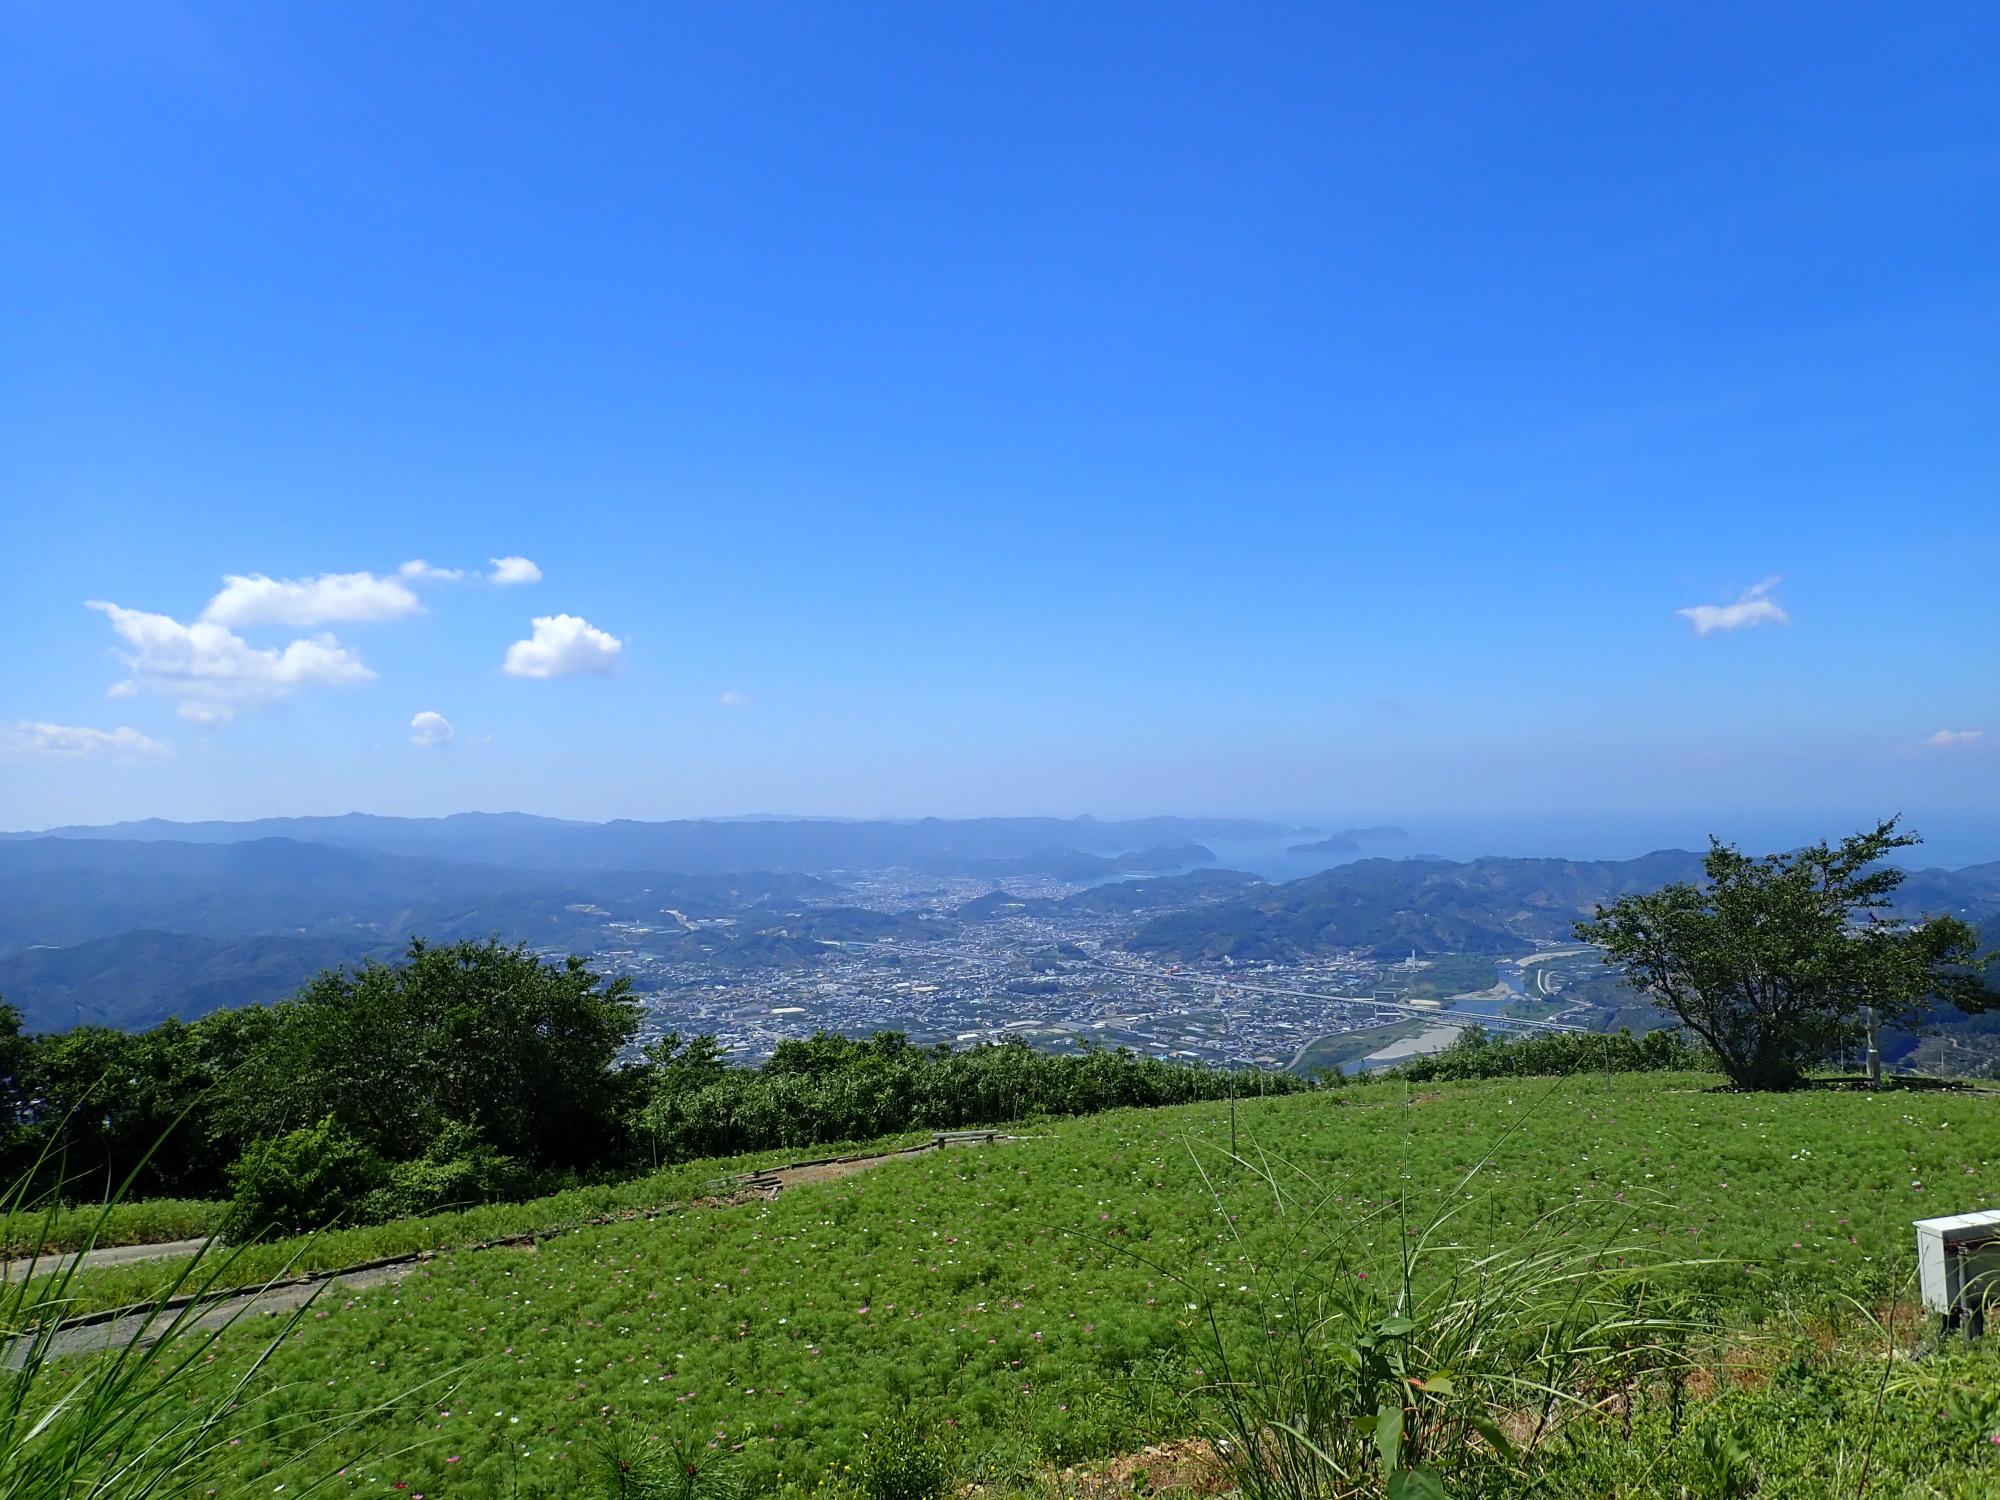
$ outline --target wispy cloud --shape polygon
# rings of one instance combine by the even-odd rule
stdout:
[[[397,571],[401,578],[417,581],[452,582],[462,581],[466,577],[465,570],[437,567],[418,557],[402,563]]]
[[[739,690],[731,689],[721,692],[718,702],[721,706],[731,708],[746,707],[750,700],[748,694]]]
[[[502,586],[532,584],[542,581],[543,575],[538,566],[526,557],[512,555],[490,559],[491,570],[487,576],[491,583]]]
[[[624,642],[575,615],[560,614],[532,619],[532,637],[513,643],[506,652],[503,669],[509,676],[542,679],[581,675],[610,675],[618,671]]]
[[[423,748],[434,748],[448,743],[454,736],[453,726],[444,715],[435,711],[422,711],[414,715],[410,723],[412,743]]]
[[[1979,729],[1941,729],[1925,739],[1924,744],[1941,749],[1948,749],[1974,743],[1983,737],[1984,731]]]
[[[1691,622],[1700,637],[1716,631],[1730,631],[1756,625],[1790,623],[1790,617],[1769,595],[1781,580],[1780,575],[1773,575],[1747,589],[1733,603],[1695,605],[1676,610],[1677,614]]]
[[[101,756],[122,760],[170,758],[172,752],[166,745],[135,729],[123,725],[110,731],[42,722],[23,721],[0,725],[0,754],[34,756],[73,757]]]
[[[281,648],[255,648],[222,624],[205,618],[186,625],[165,615],[132,609],[98,599],[87,606],[104,613],[127,649],[118,654],[131,676],[112,690],[117,697],[145,691],[176,699],[181,717],[200,723],[225,723],[241,708],[273,705],[309,685],[347,685],[372,679],[376,675],[334,637],[325,634],[294,640]]]

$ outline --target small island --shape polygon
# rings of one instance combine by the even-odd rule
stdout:
[[[1344,854],[1359,853],[1368,844],[1408,840],[1409,836],[1407,829],[1394,825],[1377,825],[1366,827],[1351,827],[1332,834],[1321,840],[1290,845],[1286,852],[1296,854]]]
[[[1213,851],[1199,843],[1184,845],[1156,847],[1122,854],[1114,861],[1121,872],[1157,873],[1216,863],[1217,857]]]

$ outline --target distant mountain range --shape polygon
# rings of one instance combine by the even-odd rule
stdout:
[[[0,957],[0,993],[22,1010],[29,1029],[43,1031],[90,1024],[142,1030],[174,1016],[191,1019],[219,1009],[274,1000],[292,994],[322,970],[395,954],[401,945],[312,936],[211,937],[141,929],[65,947],[30,948]]]
[[[31,1028],[44,1029],[91,1021],[127,1026],[150,1024],[168,1014],[196,1016],[219,1006],[282,998],[323,967],[401,951],[413,936],[444,942],[495,936],[552,948],[600,946],[607,917],[658,923],[670,908],[690,919],[721,916],[773,901],[788,909],[834,896],[840,888],[814,876],[780,871],[689,875],[618,871],[535,871],[396,855],[274,838],[224,844],[39,838],[0,841],[0,993],[22,1010]]]
[[[218,824],[147,823],[0,838],[0,991],[39,1030],[92,1022],[129,1027],[290,994],[322,968],[398,953],[416,936],[440,942],[496,936],[551,950],[592,951],[623,944],[663,958],[738,970],[815,964],[840,943],[947,940],[960,925],[1085,912],[1128,922],[1130,950],[1170,959],[1283,960],[1363,947],[1385,956],[1520,952],[1537,939],[1562,939],[1598,902],[1700,874],[1699,855],[1668,850],[1625,861],[1365,859],[1280,885],[1215,865],[1204,839],[1280,838],[1287,829],[1247,821],[1165,818],[1125,821],[1022,819],[855,823],[800,819],[588,825],[507,813],[430,820],[353,817]],[[886,913],[844,903],[845,873],[892,867],[983,878],[1046,877],[1089,886],[1060,898],[992,890],[939,917]],[[2000,945],[2000,864],[1910,873],[1900,895],[1906,910],[1964,915]],[[1400,829],[1344,829],[1331,839],[1392,841]]]
[[[1072,910],[1100,914],[1124,914],[1187,906],[1194,902],[1219,900],[1265,884],[1259,877],[1235,871],[1202,869],[1160,878],[1109,882],[1063,897],[1021,896],[1000,888],[961,904],[952,915],[960,921],[987,921],[1016,916],[1049,916]]]
[[[1590,915],[1597,904],[1702,875],[1701,855],[1674,849],[1617,862],[1495,857],[1470,861],[1365,859],[1285,884],[1251,890],[1238,899],[1162,914],[1143,924],[1127,943],[1132,951],[1174,959],[1286,960],[1363,947],[1390,959],[1416,949],[1420,954],[1524,952],[1537,940],[1568,940],[1575,922]],[[1955,912],[1982,927],[1992,941],[2000,941],[2000,863],[1951,872],[1928,870],[1909,875],[1899,896],[1901,909],[1932,913]]]
[[[838,905],[840,884],[802,871],[721,869],[691,873],[576,865],[521,866],[286,837],[224,838],[260,825],[198,825],[208,840],[42,836],[0,838],[0,994],[18,1007],[33,1030],[92,1023],[142,1027],[173,1013],[190,1018],[222,1006],[283,998],[325,967],[396,954],[414,937],[440,942],[496,936],[549,949],[593,950],[605,947],[609,920],[638,924],[630,943],[668,960],[698,961],[738,970],[815,962],[832,944],[884,938],[936,941],[943,933],[934,921]],[[1192,843],[1157,844],[1129,853],[1133,833],[1181,832],[1181,819],[1098,825],[1086,820],[995,820],[989,824],[924,826],[904,847],[925,851],[928,866],[997,876],[1038,874],[1077,882],[1214,861],[1212,851]],[[444,838],[432,824],[370,819],[279,820],[302,831],[382,835],[390,842],[454,851],[497,849],[520,824],[508,816],[472,822],[468,838]],[[855,838],[838,848],[844,860],[863,846],[889,851],[891,825],[747,824],[702,825],[732,834],[846,828]],[[1129,896],[1096,898],[1150,910],[1177,898],[1172,881],[1144,881]],[[1129,851],[1111,855],[1031,842],[1052,827]],[[1027,843],[1022,853],[958,856],[955,848],[1006,849]],[[188,831],[188,824],[127,825],[137,832]],[[566,838],[570,824],[531,836]]]
[[[68,945],[142,928],[218,937],[308,933],[370,944],[395,943],[417,934],[444,940],[502,932],[530,942],[561,944],[573,934],[598,932],[600,922],[572,908],[596,904],[616,915],[653,916],[669,906],[697,915],[720,914],[758,900],[827,897],[838,888],[816,877],[779,871],[689,875],[607,870],[553,872],[396,855],[274,838],[225,844],[39,838],[0,842],[0,955],[31,944]]]
[[[0,834],[0,842],[30,838],[232,844],[275,838],[389,854],[545,870],[662,870],[698,874],[726,871],[824,871],[894,867],[933,868],[950,861],[1021,858],[1057,848],[1104,855],[1219,839],[1279,838],[1286,829],[1254,820],[1165,817],[1130,820],[1027,818],[848,822],[807,819],[576,822],[517,813],[470,813],[431,819],[393,818],[362,814],[233,822],[174,823],[158,820],[53,829],[44,835]]]

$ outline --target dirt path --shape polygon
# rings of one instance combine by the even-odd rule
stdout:
[[[478,1245],[420,1253],[355,1268],[312,1273],[250,1291],[219,1294],[176,1322],[173,1311],[139,1310],[91,1315],[71,1321],[50,1341],[49,1352],[60,1355],[95,1352],[179,1333],[215,1328],[246,1316],[275,1316],[293,1311],[324,1292],[363,1289],[395,1282],[441,1255],[474,1254],[493,1249],[530,1247],[539,1241],[584,1225],[570,1225]],[[896,1161],[963,1146],[1001,1143],[1010,1138],[997,1132],[945,1133],[932,1143],[891,1152],[802,1162],[736,1176],[733,1189],[685,1207],[720,1208],[773,1199],[785,1190],[831,1181]],[[169,1245],[124,1247],[94,1254],[124,1255],[124,1261],[86,1261],[86,1266],[159,1258],[200,1248],[202,1240]],[[658,1210],[633,1212],[587,1221],[587,1225],[640,1221],[683,1210],[680,1205]],[[16,1368],[24,1348],[18,1339],[0,1359],[0,1367]]]
[[[744,1174],[738,1178],[746,1195],[774,1199],[783,1189],[834,1180],[890,1162],[927,1154],[954,1146],[986,1143],[955,1139],[943,1146],[933,1143],[885,1153],[810,1161]],[[995,1142],[1008,1138],[996,1134],[990,1138]]]

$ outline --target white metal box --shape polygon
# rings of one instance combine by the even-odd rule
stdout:
[[[1962,1312],[1980,1312],[1987,1303],[2000,1303],[2000,1209],[1916,1221],[1921,1295],[1926,1309],[1953,1317]]]

